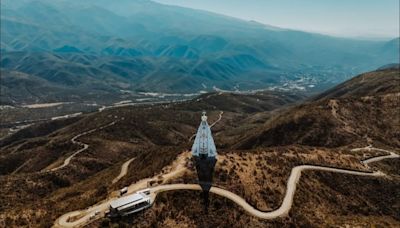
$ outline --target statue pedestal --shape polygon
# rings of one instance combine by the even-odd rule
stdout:
[[[206,157],[194,156],[194,162],[195,164],[198,177],[199,183],[203,191],[203,195],[205,210],[207,214],[209,202],[208,197],[210,188],[212,187],[212,183],[214,170],[217,160],[215,157]]]

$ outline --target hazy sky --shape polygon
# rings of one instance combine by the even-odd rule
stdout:
[[[249,20],[255,20],[262,23],[287,28],[317,32],[339,36],[356,37],[368,37],[372,38],[387,37],[398,37],[400,32],[399,17],[399,5],[400,0],[153,0],[162,3],[206,10],[244,19]]]

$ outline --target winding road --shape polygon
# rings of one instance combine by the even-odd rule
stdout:
[[[278,209],[268,212],[264,212],[257,209],[248,204],[243,198],[229,191],[220,188],[214,187],[210,188],[210,192],[227,198],[231,200],[241,207],[247,212],[252,215],[262,219],[273,219],[279,217],[286,216],[289,212],[292,206],[297,184],[303,171],[311,170],[316,171],[322,171],[339,173],[353,175],[366,176],[370,176],[375,177],[384,176],[385,174],[379,171],[375,172],[367,172],[348,170],[328,167],[309,165],[301,165],[293,168],[287,183],[287,188],[285,196],[281,205]],[[173,184],[171,185],[163,185],[152,188],[152,192],[155,196],[159,193],[167,191],[178,190],[201,190],[201,186],[194,184]],[[394,153],[389,151],[376,148],[371,148],[369,149],[374,150],[384,151],[391,154],[387,155],[379,156],[367,159],[362,161],[363,164],[367,165],[367,164],[391,158],[399,158],[400,156]]]
[[[78,150],[64,160],[63,164],[57,167],[53,168],[46,170],[48,169],[42,170],[46,172],[51,172],[56,171],[65,167],[69,165],[72,159],[73,158],[80,153],[88,149],[90,145],[80,142],[81,141],[77,141],[77,139],[85,135],[87,135],[99,130],[109,127],[115,124],[117,122],[113,121],[115,122],[111,122],[111,123],[101,127],[84,132],[77,135],[72,138],[71,141],[74,144],[81,146],[82,148]]]
[[[376,157],[370,158],[362,161],[362,162],[364,165],[368,165],[370,163],[380,161],[384,159],[393,158],[398,158],[399,156],[399,155],[395,153],[390,151],[377,148],[371,147],[369,147],[368,150],[374,150],[383,152],[388,153],[390,154],[388,155],[387,155]]]
[[[297,185],[303,171],[308,171],[310,170],[332,172],[353,175],[376,177],[383,177],[385,174],[379,171],[373,172],[366,172],[327,167],[310,165],[301,165],[293,168],[287,182],[287,187],[285,196],[281,205],[278,209],[266,212],[258,210],[250,205],[241,197],[227,190],[213,186],[210,191],[215,194],[228,198],[244,209],[248,213],[262,219],[272,219],[284,216],[288,214],[292,206]],[[56,227],[80,227],[89,223],[101,217],[108,208],[111,202],[117,198],[113,197],[106,200],[99,204],[82,211],[75,211],[66,214],[57,219],[54,225]],[[196,184],[171,184],[167,185],[162,185],[151,188],[151,200],[154,204],[157,194],[162,192],[180,190],[193,190],[200,191],[201,187]],[[393,152],[377,148],[369,147],[365,147],[363,148],[359,148],[353,149],[353,151],[362,150],[376,150],[389,153],[389,155],[378,156],[361,161],[365,165],[385,159],[390,159],[399,158],[400,156]],[[83,216],[74,221],[69,221],[72,216]],[[91,216],[97,211],[102,212],[94,217]],[[177,172],[177,169],[171,172]]]

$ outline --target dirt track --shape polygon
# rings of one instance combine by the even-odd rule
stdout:
[[[77,135],[72,138],[71,141],[74,144],[76,144],[82,147],[82,148],[78,150],[64,160],[63,164],[59,166],[54,168],[42,170],[48,172],[56,171],[65,167],[69,165],[72,159],[73,158],[80,153],[88,149],[90,145],[80,142],[81,141],[77,141],[77,139],[83,136],[94,132],[111,126],[115,124],[117,122],[113,122],[111,123],[101,127],[84,132]]]

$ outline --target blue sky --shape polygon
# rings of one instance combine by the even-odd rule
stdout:
[[[400,36],[399,26],[399,5],[400,0],[153,0],[162,3],[206,10],[248,20],[255,20],[259,22],[280,27],[316,32],[338,36],[351,37],[378,38],[387,38]]]

